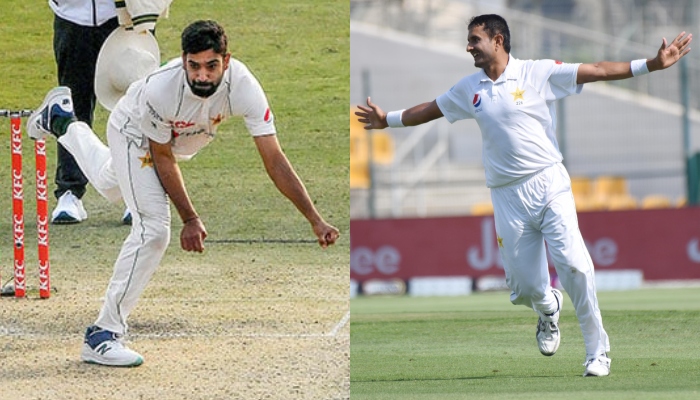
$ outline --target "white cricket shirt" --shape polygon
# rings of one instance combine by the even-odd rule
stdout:
[[[135,141],[141,148],[148,148],[148,138],[159,143],[171,143],[173,154],[179,159],[189,159],[214,139],[218,125],[224,120],[232,116],[242,116],[249,132],[253,136],[276,134],[273,116],[263,89],[257,80],[243,63],[231,57],[228,69],[224,73],[222,81],[214,94],[207,98],[199,97],[193,94],[187,82],[181,58],[176,58],[139,81],[133,83],[115,107],[109,121],[118,126],[121,133]]]
[[[83,26],[100,26],[108,20],[117,16],[115,4],[115,0],[48,0],[48,4],[55,14],[64,19]]]
[[[562,161],[556,137],[556,115],[554,101],[581,92],[583,85],[576,85],[576,77],[579,64],[570,64],[552,60],[519,60],[511,56],[505,71],[494,83],[483,70],[463,78],[447,92],[436,98],[437,104],[445,117],[450,123],[471,117],[476,120],[482,133],[483,155],[487,186],[492,188],[502,186]]]

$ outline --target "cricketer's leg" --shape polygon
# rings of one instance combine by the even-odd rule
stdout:
[[[557,300],[551,289],[544,239],[539,229],[537,215],[542,207],[538,204],[544,202],[545,195],[538,192],[548,178],[545,170],[523,181],[510,185],[492,189],[492,200],[494,207],[494,216],[499,249],[505,270],[507,283],[512,292],[510,298],[511,302],[516,305],[523,305],[532,308],[541,315],[554,313],[560,308]]]
[[[140,147],[132,140],[125,137],[116,130],[108,128],[108,141],[112,156],[112,161],[126,205],[131,210],[133,219],[130,233],[123,245],[114,266],[114,272],[107,289],[103,306],[95,325],[118,334],[125,334],[127,330],[127,319],[163,257],[170,240],[170,214],[169,201],[156,173],[148,151]]]
[[[608,335],[604,329],[596,295],[594,272],[593,264],[579,229],[573,197],[570,188],[570,179],[562,165],[559,170],[558,184],[567,188],[567,193],[557,197],[549,204],[542,223],[542,230],[560,281],[572,301],[581,327],[587,354],[587,358],[603,355],[610,350]]]
[[[123,198],[120,190],[118,181],[114,170],[112,166],[112,157],[110,153],[110,149],[100,140],[86,123],[82,122],[73,122],[68,127],[65,134],[58,138],[58,142],[72,154],[78,165],[94,188],[104,197],[112,202],[117,202]]]
[[[507,283],[512,291],[510,299],[513,304],[522,304],[534,309],[540,317],[537,322],[536,337],[539,350],[544,356],[551,356],[555,354],[560,344],[560,335],[558,322],[562,305],[562,294],[551,287],[544,239],[539,227],[543,212],[550,197],[551,168],[547,168],[520,181],[504,187],[492,189],[499,248],[506,274]]]

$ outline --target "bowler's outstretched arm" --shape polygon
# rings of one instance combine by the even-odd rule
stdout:
[[[405,110],[401,115],[401,121],[404,126],[415,126],[443,117],[443,113],[439,108],[435,100],[420,104]],[[367,106],[358,105],[359,110],[354,114],[359,117],[358,121],[367,125],[363,128],[367,130],[376,129],[383,129],[388,127],[387,118],[387,114],[378,106],[371,102],[371,98],[367,97]]]
[[[310,223],[321,247],[325,248],[335,243],[339,236],[338,229],[329,224],[324,220],[316,209],[303,183],[297,174],[281,148],[275,134],[256,136],[254,140],[268,174],[280,192],[291,201]]]
[[[599,81],[619,80],[634,77],[630,62],[615,62],[604,61],[592,64],[580,64],[577,75],[577,83],[582,84]],[[692,40],[692,34],[686,35],[686,32],[681,32],[669,45],[664,37],[662,43],[655,58],[646,60],[646,68],[651,72],[668,68],[677,62],[690,51],[689,45]]]

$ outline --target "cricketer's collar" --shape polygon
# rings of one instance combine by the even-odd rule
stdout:
[[[504,71],[498,78],[496,81],[492,81],[485,73],[484,69],[481,69],[479,79],[481,83],[489,82],[493,82],[493,85],[506,82],[508,80],[518,80],[518,73],[517,68],[515,65],[518,60],[510,53],[508,63]]]

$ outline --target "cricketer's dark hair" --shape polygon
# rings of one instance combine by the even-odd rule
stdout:
[[[187,54],[193,54],[212,49],[215,53],[223,55],[227,54],[227,49],[228,41],[223,27],[213,20],[199,20],[192,23],[183,30],[181,38],[181,43],[182,51]]]
[[[511,49],[510,40],[510,32],[506,20],[501,16],[494,14],[486,14],[473,17],[468,24],[468,29],[472,29],[474,27],[483,25],[483,29],[488,35],[491,40],[495,35],[500,34],[503,36],[503,46],[507,54],[509,54]]]

